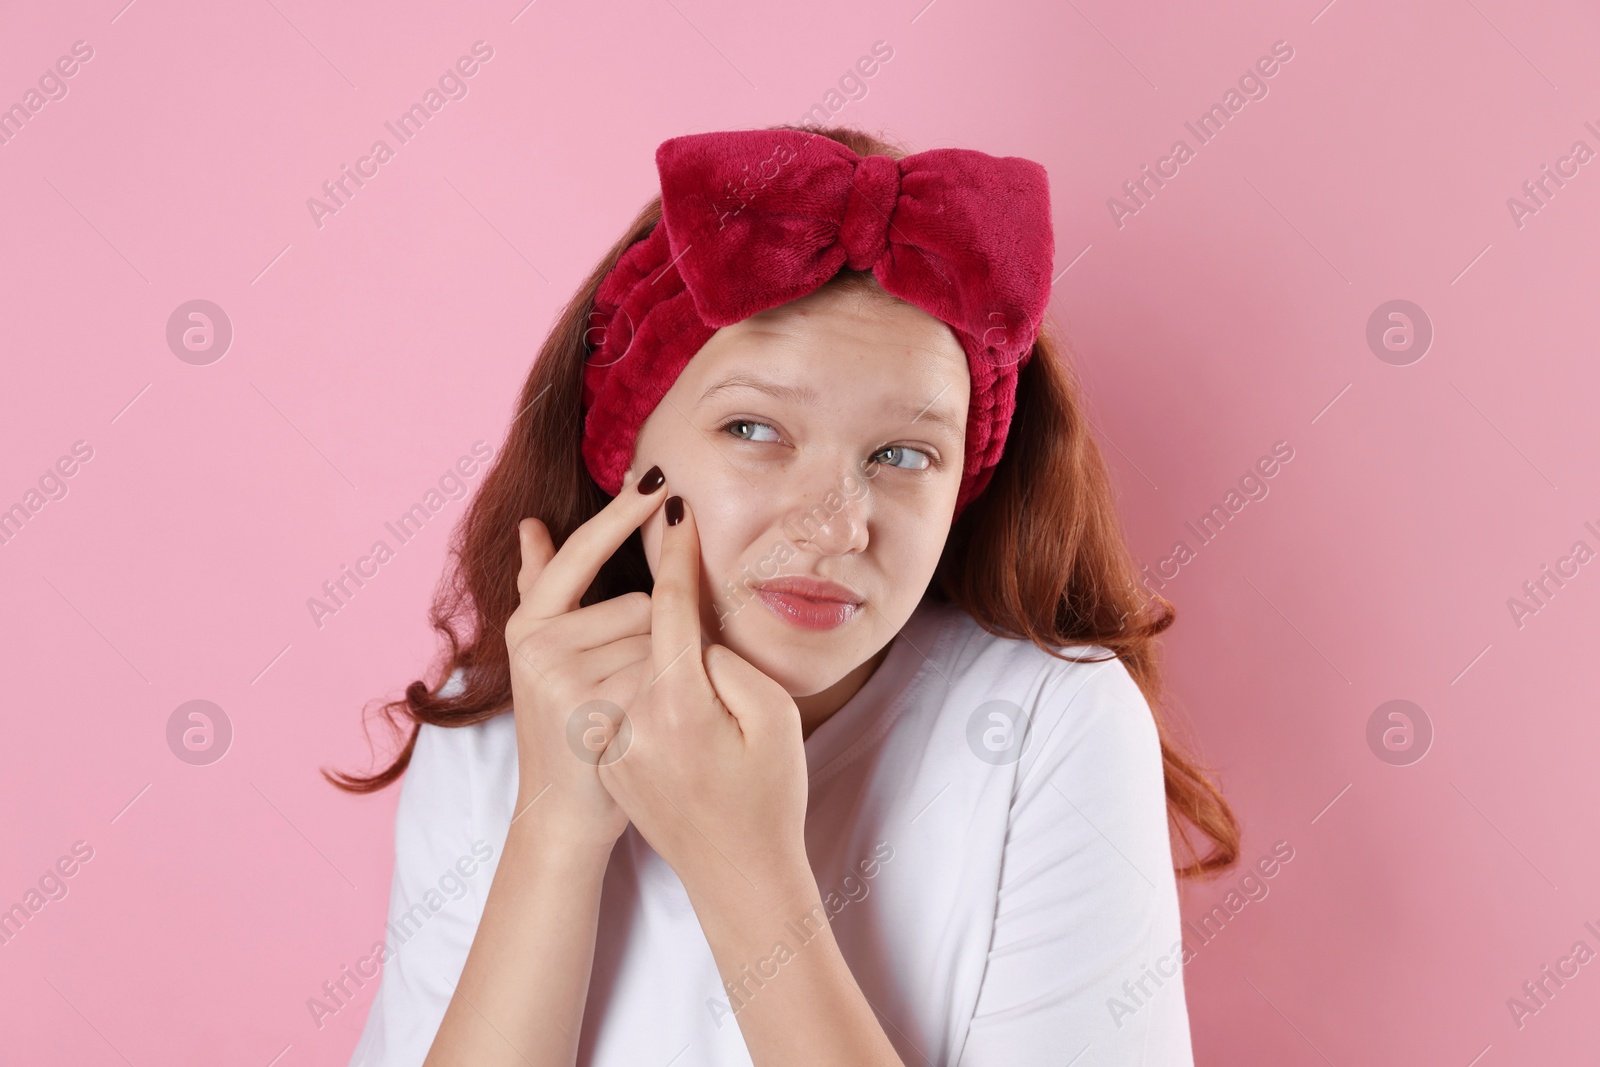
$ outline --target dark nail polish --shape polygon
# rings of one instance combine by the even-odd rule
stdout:
[[[648,495],[659,489],[665,480],[664,474],[659,466],[652,466],[640,480],[637,487],[640,493]]]
[[[678,496],[671,496],[665,502],[666,518],[668,526],[674,526],[681,522],[684,516],[684,507],[682,498]]]

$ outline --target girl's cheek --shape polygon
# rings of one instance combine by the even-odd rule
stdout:
[[[771,523],[766,514],[774,508],[780,485],[770,476],[744,470],[733,463],[715,460],[715,468],[695,471],[694,485],[683,492],[694,509],[704,538],[713,532],[731,540],[736,540],[741,531],[753,531]]]
[[[731,488],[708,499],[707,507],[696,512],[700,531],[703,575],[710,594],[723,602],[733,597],[735,603],[748,598],[747,584],[752,580],[771,576],[772,568],[761,574],[761,561],[772,554],[777,544],[785,539],[771,512],[773,501],[763,499],[747,485],[741,491]],[[784,555],[792,556],[792,549]]]

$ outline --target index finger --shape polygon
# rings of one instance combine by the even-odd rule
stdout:
[[[651,599],[652,685],[669,671],[698,671],[703,677],[704,667],[701,652],[701,629],[699,607],[699,539],[694,517],[680,496],[669,499],[667,511],[668,526],[664,529]],[[673,522],[675,514],[682,517],[677,523]]]
[[[556,553],[547,528],[541,520],[531,517],[521,520],[518,525],[519,546],[521,563],[517,577],[518,597],[525,599],[541,573]]]
[[[620,491],[609,503],[572,533],[545,566],[523,599],[523,607],[537,618],[553,618],[576,609],[583,594],[593,582],[600,568],[661,503],[665,481],[659,467],[654,466],[636,482],[625,479]],[[648,492],[638,491],[638,487],[650,488]]]

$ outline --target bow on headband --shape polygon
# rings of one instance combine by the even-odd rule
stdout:
[[[820,134],[781,129],[704,133],[668,139],[657,148],[663,221],[626,251],[599,286],[587,338],[591,351],[584,373],[584,458],[591,474],[608,494],[618,493],[641,426],[692,357],[718,328],[806,295],[846,268],[871,271],[881,287],[948,324],[967,353],[971,384],[964,467],[956,514],[984,489],[1001,454],[1014,407],[1017,374],[1030,355],[1050,292],[1053,241],[1046,170],[1034,161],[961,149],[935,149],[904,157],[866,156]]]

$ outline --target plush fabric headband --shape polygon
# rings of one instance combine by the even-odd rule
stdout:
[[[813,292],[844,268],[871,271],[882,288],[949,324],[967,354],[972,385],[957,514],[982,491],[1001,455],[1014,408],[1017,374],[1030,356],[1050,291],[1054,247],[1046,170],[1036,162],[964,149],[934,149],[900,158],[860,155],[833,139],[799,130],[749,130],[697,134],[666,139],[655,152],[661,185],[662,222],[625,252],[599,286],[591,316],[583,391],[585,464],[597,483],[612,496],[619,492],[640,428],[686,365],[717,329]]]

